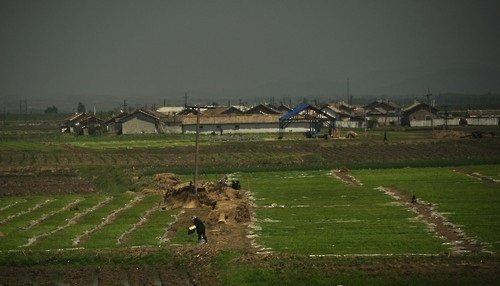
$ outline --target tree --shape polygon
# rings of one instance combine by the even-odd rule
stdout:
[[[45,109],[44,113],[49,114],[53,114],[58,113],[58,108],[54,105],[52,106],[50,106]]]
[[[81,102],[78,103],[77,111],[78,113],[82,113],[86,111],[85,105]]]

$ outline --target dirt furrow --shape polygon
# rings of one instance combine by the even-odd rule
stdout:
[[[389,195],[405,206],[409,208],[417,214],[419,219],[425,223],[440,237],[447,241],[452,247],[451,252],[454,254],[466,253],[468,252],[477,253],[486,251],[483,245],[479,242],[467,236],[463,230],[458,226],[452,224],[440,213],[435,210],[435,206],[431,203],[416,199],[410,195],[402,192],[394,188],[378,187],[377,189]],[[351,175],[349,174],[347,169],[342,169],[338,170],[332,170],[332,176],[340,180],[347,185],[362,185],[362,183]]]

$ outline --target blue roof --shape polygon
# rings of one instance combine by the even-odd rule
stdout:
[[[280,122],[282,120],[290,119],[289,118],[297,114],[306,109],[311,105],[308,104],[304,104],[294,109],[288,113],[279,118]]]

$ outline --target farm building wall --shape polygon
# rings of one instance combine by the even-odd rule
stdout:
[[[467,118],[467,121],[469,125],[500,125],[500,119],[497,117],[479,118],[471,117],[473,118]]]
[[[215,133],[220,134],[221,130],[223,134],[227,134],[248,133],[273,133],[278,132],[279,126],[278,122],[274,123],[236,123],[206,124],[200,124],[200,134],[208,134]],[[286,128],[286,132],[304,132],[309,130],[309,124],[305,123],[292,123]],[[196,132],[196,124],[184,124],[182,127],[182,133],[191,134]]]
[[[436,118],[436,115],[424,109],[420,109],[420,110],[408,114],[410,121],[419,120],[427,120],[430,118]]]
[[[339,121],[339,120],[335,122],[335,126],[338,128],[362,128],[363,126],[363,122],[357,121]]]
[[[122,123],[120,122],[113,122],[106,125],[106,132],[111,133],[117,133],[121,132],[122,128]]]
[[[285,128],[284,132],[289,133],[301,133],[309,131],[310,127],[310,124],[306,122],[294,122],[290,124]],[[328,128],[324,127],[322,127],[326,130]]]
[[[380,126],[395,125],[399,125],[400,123],[400,117],[394,116],[380,116],[376,118],[374,119],[376,119]]]
[[[447,122],[443,119],[435,119],[431,120],[411,120],[410,123],[410,127],[430,127],[434,126],[434,127],[446,125],[446,124],[450,126],[456,125],[458,126],[459,119],[448,119]]]
[[[152,133],[158,133],[155,119],[151,117],[145,115],[141,113],[136,113],[136,114],[123,122],[122,123],[122,134],[131,134]]]
[[[446,120],[442,118],[437,119],[429,120],[414,120],[410,121],[410,127],[429,127],[433,126],[435,127],[447,125],[450,126],[459,126],[460,118],[450,118]],[[487,126],[495,125],[499,125],[499,118],[467,118],[468,125]]]
[[[182,126],[180,125],[167,125],[163,126],[163,132],[169,134],[178,134],[182,133]]]

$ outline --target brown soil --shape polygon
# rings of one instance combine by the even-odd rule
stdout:
[[[191,216],[196,216],[200,218],[206,226],[206,233],[209,243],[201,245],[205,251],[218,252],[222,250],[233,249],[233,250],[252,249],[249,237],[249,225],[252,220],[252,203],[246,191],[230,188],[226,179],[220,179],[217,184],[209,182],[201,182],[195,191],[191,183],[181,183],[179,179],[173,174],[159,174],[156,179],[169,187],[166,191],[162,207],[169,209],[180,209],[181,211],[176,220],[170,227],[167,235],[164,239],[168,241],[179,231],[185,231],[187,234],[187,226],[192,225]]]
[[[479,173],[475,172],[469,172],[461,168],[456,167],[452,167],[453,171],[473,177],[488,183],[494,183],[492,184],[500,183],[500,181],[487,176],[485,176]]]
[[[15,196],[40,195],[51,194],[56,195],[92,193],[95,191],[92,182],[79,176],[77,171],[66,168],[22,167],[11,167],[0,171],[0,197],[5,196]]]

